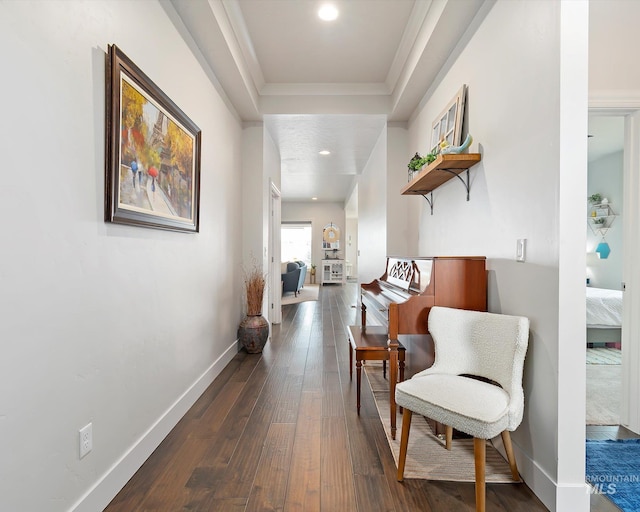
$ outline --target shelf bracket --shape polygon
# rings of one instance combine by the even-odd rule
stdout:
[[[433,215],[433,193],[432,191],[428,194],[430,194],[430,198],[425,195],[426,194],[421,194],[429,204],[430,206],[431,215]]]
[[[446,172],[452,174],[460,180],[465,188],[467,193],[466,200],[469,201],[470,197],[469,171],[469,169],[466,169],[466,180],[462,178],[459,174],[449,169],[439,169]],[[429,204],[430,208],[431,215],[433,215],[433,191],[429,191],[429,197],[425,194],[421,194]]]
[[[452,174],[460,180],[465,188],[467,193],[466,200],[469,201],[470,197],[469,171],[469,169],[466,169],[466,181],[458,174],[455,172],[449,169],[443,169],[445,168],[439,170],[444,171]]]

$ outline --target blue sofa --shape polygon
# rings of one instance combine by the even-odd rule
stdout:
[[[281,274],[282,286],[282,294],[293,291],[297,297],[297,295],[299,288],[301,269],[297,263],[293,262],[288,262],[286,272]]]
[[[301,269],[299,281],[298,291],[300,291],[300,289],[304,287],[305,279],[306,279],[307,267],[305,263],[301,261],[296,261],[293,263],[297,263]]]
[[[305,263],[300,261],[296,261],[287,263],[286,272],[281,274],[282,286],[283,286],[282,293],[294,291],[295,297],[303,286],[306,278],[307,267]]]

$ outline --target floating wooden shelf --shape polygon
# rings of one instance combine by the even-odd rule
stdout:
[[[436,160],[423,169],[418,175],[401,190],[401,195],[423,195],[432,191],[454,177],[481,161],[481,155],[477,153],[469,154],[450,154],[438,155]],[[467,195],[469,193],[467,181]]]

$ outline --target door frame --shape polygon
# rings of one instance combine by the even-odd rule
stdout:
[[[282,292],[281,269],[281,232],[280,228],[281,222],[281,192],[274,182],[270,180],[269,231],[269,274],[271,277],[270,281],[269,308],[269,319],[272,324],[280,324],[282,320],[281,300]]]
[[[636,200],[640,195],[640,98],[629,98],[610,97],[589,100],[589,115],[625,117],[623,161],[623,278],[625,284],[623,306],[623,326],[621,334],[622,346],[622,370],[620,424],[636,433],[640,433],[640,404],[637,398],[640,397],[640,376],[637,370],[640,369],[640,319],[631,313],[640,307],[640,270],[632,257],[640,251],[640,237],[638,233],[640,226],[640,202]]]

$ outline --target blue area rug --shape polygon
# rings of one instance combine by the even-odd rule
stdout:
[[[629,439],[625,440],[608,440],[604,441],[586,440],[586,481],[591,484],[592,488],[591,492],[605,495],[625,512],[640,512],[640,439]]]

